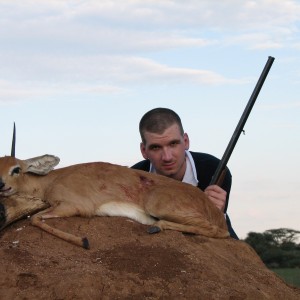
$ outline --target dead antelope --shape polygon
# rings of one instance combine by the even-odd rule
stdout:
[[[54,228],[43,221],[50,218],[78,216],[86,217],[99,216],[116,216],[127,217],[143,224],[150,225],[148,232],[153,233],[168,229],[203,235],[208,237],[225,238],[229,236],[223,214],[208,200],[206,195],[196,187],[162,176],[113,164],[101,162],[79,164],[53,170],[59,162],[59,158],[52,155],[45,155],[25,160],[21,160],[11,156],[0,157],[0,209],[0,229],[21,216],[29,213],[32,204],[32,211],[44,209],[31,217],[32,224],[64,240],[88,249],[89,245],[87,238],[81,238]]]

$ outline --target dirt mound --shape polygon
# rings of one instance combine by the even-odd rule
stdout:
[[[231,239],[221,240],[192,235],[186,235],[179,232],[167,231],[152,235],[146,233],[147,227],[124,218],[108,217],[86,219],[73,217],[64,219],[47,220],[47,223],[64,230],[89,238],[91,249],[87,250],[69,244],[30,225],[28,220],[22,220],[8,227],[0,233],[0,258],[1,262],[0,299],[144,299],[300,299],[300,290],[288,285],[275,274],[267,269],[253,250],[245,243]]]

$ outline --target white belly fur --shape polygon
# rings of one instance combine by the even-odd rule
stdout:
[[[157,220],[145,213],[146,212],[136,205],[131,203],[113,202],[109,202],[100,206],[96,211],[96,215],[101,216],[114,216],[127,217],[136,221],[142,224],[149,225],[153,225]]]

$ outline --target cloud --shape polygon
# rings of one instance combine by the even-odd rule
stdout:
[[[264,33],[245,33],[247,34],[236,35],[224,38],[224,44],[228,46],[232,46],[243,45],[248,48],[251,49],[265,50],[266,49],[274,49],[283,48],[284,46],[282,39],[276,38],[272,38],[272,36],[268,34]]]
[[[52,50],[56,45],[60,44],[59,52],[65,49],[76,51],[76,46],[80,44],[90,51],[104,52],[108,51],[118,53],[125,51],[155,51],[177,47],[203,47],[217,44],[221,34],[227,36],[229,41],[233,31],[235,42],[241,41],[242,45],[247,37],[248,47],[252,49],[281,48],[285,41],[289,40],[289,44],[296,43],[292,37],[299,32],[297,24],[300,17],[300,5],[295,1],[268,0],[252,1],[204,1],[149,1],[145,0],[135,1],[106,0],[100,1],[50,1],[40,2],[38,6],[35,1],[1,1],[0,35],[3,40],[9,42],[12,35],[18,38],[14,43],[21,43],[26,46],[25,41],[34,43],[37,51],[48,48]],[[211,32],[208,37],[206,31]]]
[[[69,1],[61,15],[86,23],[95,25],[109,22],[109,24],[131,25],[142,24],[137,29],[145,29],[156,26],[162,29],[170,27],[183,26],[187,28],[197,26],[208,26],[211,28],[217,28],[234,29],[236,30],[253,28],[261,30],[274,25],[291,25],[299,19],[300,9],[300,5],[295,1],[268,0],[244,1],[233,0],[223,1],[218,1],[204,0],[200,1],[194,0],[183,1],[177,0],[172,1],[168,0],[159,1],[147,0],[124,1],[120,0],[113,1],[109,0],[97,1],[74,2],[73,5]],[[62,8],[62,4],[58,1],[53,1],[47,3],[53,7],[59,6],[58,13]],[[236,24],[240,25],[237,29]]]
[[[41,97],[48,97],[59,94],[64,95],[80,93],[101,94],[123,93],[128,92],[128,88],[138,85],[169,84],[196,84],[209,85],[232,84],[243,84],[249,81],[240,77],[239,79],[229,78],[215,72],[207,70],[174,67],[158,63],[153,60],[134,56],[103,55],[87,56],[73,56],[68,57],[62,56],[44,56],[38,56],[28,57],[27,60],[16,58],[13,65],[7,64],[5,73],[11,80],[0,81],[0,101],[2,102],[14,100]]]
[[[0,103],[2,104],[6,104],[14,102],[21,100],[36,98],[45,96],[49,95],[50,91],[41,87],[33,86],[29,84],[18,83],[14,83],[7,81],[1,80],[0,83]]]
[[[26,82],[14,83],[6,81],[0,81],[0,104],[5,105],[9,104],[13,104],[21,101],[25,102],[32,101],[37,101],[41,99],[55,99],[55,97],[60,96],[60,97],[65,96],[75,95],[77,96],[81,94],[88,95],[95,95],[116,94],[127,93],[126,89],[117,86],[101,84],[97,83],[91,84],[86,83],[86,84],[75,83],[71,84],[66,83],[54,84],[44,84],[40,82],[30,83]]]
[[[266,0],[254,1],[243,1],[231,0],[225,1],[197,0],[179,1],[164,0],[160,1],[146,0],[61,1],[55,0],[38,2],[33,0],[21,1],[0,1],[0,34],[1,44],[0,53],[2,60],[0,78],[10,84],[4,85],[0,98],[14,99],[38,95],[52,95],[58,91],[66,93],[80,92],[78,86],[81,90],[100,93],[122,93],[129,90],[123,85],[150,84],[197,84],[209,85],[238,83],[242,84],[250,82],[247,78],[231,78],[206,68],[196,68],[179,67],[174,63],[161,63],[156,57],[157,53],[167,53],[185,48],[196,49],[213,49],[220,47],[227,48],[239,46],[253,50],[277,49],[299,45],[297,22],[300,18],[300,5],[295,1]]]

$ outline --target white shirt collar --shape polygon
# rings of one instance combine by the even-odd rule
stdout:
[[[189,151],[186,150],[186,169],[182,182],[188,183],[194,185],[192,186],[196,186],[198,185],[197,174],[195,164],[193,159],[192,156]],[[150,167],[149,172],[152,173],[156,173],[156,171],[154,167],[150,161]]]

